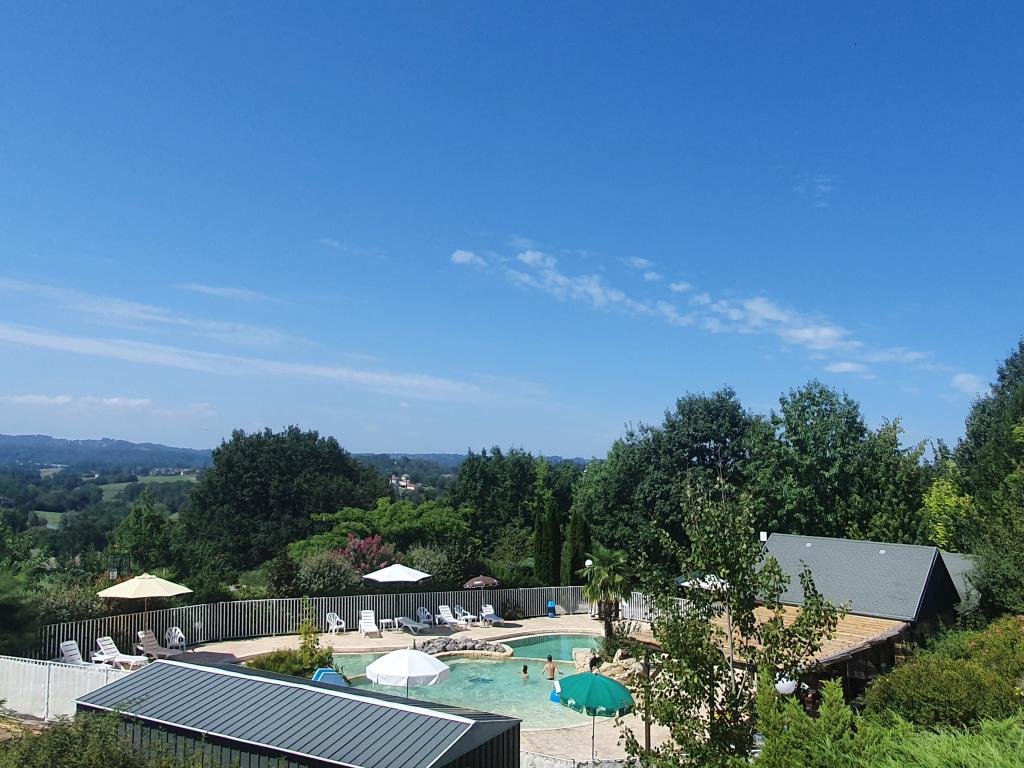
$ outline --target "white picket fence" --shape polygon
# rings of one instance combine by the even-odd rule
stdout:
[[[359,610],[373,609],[378,617],[415,616],[417,607],[425,607],[433,613],[439,605],[460,606],[479,614],[482,604],[491,604],[504,616],[538,617],[546,614],[548,601],[552,600],[567,613],[585,612],[590,609],[579,586],[352,595],[308,599],[294,598],[225,602],[149,611],[147,625],[161,640],[167,628],[174,626],[181,628],[190,646],[209,642],[297,633],[299,625],[307,614],[323,631],[327,612],[336,612],[351,630],[357,627]],[[58,658],[62,641],[76,640],[84,656],[96,647],[96,638],[111,636],[122,651],[129,652],[136,640],[136,634],[144,625],[144,613],[134,613],[80,621],[49,625],[43,628],[33,655],[43,659]]]
[[[46,720],[75,714],[75,699],[130,673],[107,666],[83,666],[4,656],[0,656],[0,697],[13,712]]]

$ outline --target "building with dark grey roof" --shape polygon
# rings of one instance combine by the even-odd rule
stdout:
[[[941,552],[935,547],[896,544],[776,533],[770,536],[765,546],[766,552],[778,561],[783,571],[790,576],[790,585],[780,600],[784,603],[799,605],[803,600],[798,576],[804,564],[808,567],[819,592],[829,601],[846,607],[853,614],[915,623],[932,619],[953,609],[960,600],[958,589],[948,571]]]
[[[116,712],[122,719],[122,731],[143,750],[158,747],[179,755],[201,755],[205,766],[237,764],[241,768],[395,768],[519,768],[519,719],[352,688],[347,688],[235,666],[211,666],[175,661],[159,661],[76,700],[78,710]]]

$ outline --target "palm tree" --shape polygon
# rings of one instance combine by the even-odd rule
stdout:
[[[625,552],[610,549],[596,544],[593,553],[587,553],[587,566],[577,572],[586,580],[583,589],[584,596],[588,601],[597,603],[599,615],[604,623],[605,638],[612,638],[612,620],[615,609],[620,599],[626,596],[631,592],[633,584],[633,572]]]

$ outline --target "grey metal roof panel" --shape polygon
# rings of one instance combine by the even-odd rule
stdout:
[[[177,661],[159,661],[78,699],[80,708],[116,711],[145,721],[235,741],[273,751],[357,768],[382,768],[399,765],[411,768],[428,768],[443,757],[446,763],[519,724],[518,719],[433,704],[361,690],[320,684],[302,679],[253,671],[240,667],[216,667]]]
[[[802,592],[798,577],[804,562],[810,570],[817,588],[826,599],[838,605],[845,604],[854,614],[907,621],[917,621],[923,596],[936,563],[943,568],[937,548],[933,547],[782,534],[770,535],[765,547],[766,554],[773,556],[790,578],[790,585],[781,598],[783,603],[802,604]]]
[[[969,582],[969,577],[975,568],[975,563],[971,556],[965,554],[942,551],[941,557],[955,585],[962,603],[977,604],[979,595],[977,589]]]

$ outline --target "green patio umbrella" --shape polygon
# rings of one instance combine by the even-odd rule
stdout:
[[[564,705],[592,717],[592,761],[596,759],[596,716],[617,717],[632,711],[634,705],[634,701],[628,689],[617,681],[599,674],[585,672],[568,676],[561,680],[559,686],[560,701]]]

